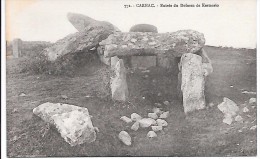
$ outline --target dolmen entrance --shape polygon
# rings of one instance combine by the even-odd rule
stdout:
[[[111,70],[110,79],[110,87],[113,100],[122,101],[127,101],[129,98],[128,86],[126,78],[127,77],[126,64],[126,60],[134,56],[152,56],[168,58],[177,57],[181,59],[178,65],[179,74],[178,75],[178,85],[175,91],[181,91],[182,95],[184,111],[186,113],[205,108],[205,96],[204,92],[205,86],[205,77],[212,72],[211,62],[203,48],[205,44],[205,39],[202,33],[192,30],[180,30],[175,32],[163,33],[157,33],[157,31],[143,32],[122,32],[110,22],[98,21],[84,15],[69,13],[67,18],[78,31],[77,33],[69,35],[63,39],[59,40],[52,46],[46,49],[44,53],[50,61],[54,61],[60,57],[70,53],[84,52],[89,53],[93,50],[97,50],[97,53],[102,61],[106,64],[110,66]]]

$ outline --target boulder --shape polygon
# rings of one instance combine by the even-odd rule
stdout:
[[[111,87],[112,95],[112,99],[115,100],[122,101],[126,101],[128,97],[129,94],[128,89],[126,78],[126,70],[124,66],[123,60],[121,58],[114,67],[113,66],[111,75],[112,74],[110,78]]]
[[[87,108],[80,107],[72,105],[66,104],[56,103],[52,103],[46,102],[48,103],[44,103],[33,109],[33,113],[43,119],[44,121],[49,123],[55,126],[58,130],[61,135],[65,140],[68,143],[72,146],[73,146],[85,143],[90,143],[96,140],[96,133],[91,120],[91,116],[90,116]]]
[[[161,111],[161,108],[156,108],[158,107],[154,108],[153,109],[152,111],[158,115],[159,115],[164,112]]]
[[[187,113],[196,110],[204,109],[205,107],[205,97],[204,92],[205,84],[203,72],[202,67],[202,57],[195,54],[187,53],[188,54],[184,54],[181,58],[181,88],[183,96],[183,100],[184,112]]]
[[[125,145],[130,146],[131,144],[131,138],[129,134],[125,131],[121,131],[119,134],[118,138],[119,136],[119,138]]]
[[[138,32],[132,32],[126,33],[120,32],[116,32],[112,34],[106,39],[98,43],[105,48],[104,53],[105,57],[122,56],[150,56],[162,54],[168,54],[172,56],[180,57],[186,53],[195,53],[200,50],[204,46],[205,42],[204,35],[196,31],[190,30],[180,30],[180,31],[169,33],[156,33],[144,32],[146,33]]]
[[[156,123],[156,121],[154,119],[150,118],[144,118],[140,120],[139,121],[140,127],[145,128],[152,126],[150,125],[155,125]]]
[[[236,115],[239,110],[239,108],[236,103],[229,99],[225,97],[223,98],[223,102],[218,105],[218,109],[225,115],[230,115],[232,117]]]

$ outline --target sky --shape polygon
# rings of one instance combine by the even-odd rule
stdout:
[[[80,13],[101,21],[108,21],[115,25],[123,32],[128,32],[132,25],[143,23],[155,25],[158,29],[159,33],[172,32],[184,29],[192,29],[203,33],[206,40],[206,45],[219,46],[225,46],[239,48],[256,48],[256,0],[173,0],[169,1],[155,0],[144,1],[136,0],[75,0],[6,0],[6,40],[12,40],[15,38],[19,38],[25,41],[47,41],[54,42],[68,35],[77,31],[68,20],[66,16],[68,12]],[[166,8],[160,7],[150,8],[138,7],[124,8],[125,4],[135,5],[141,3],[152,3],[156,5],[165,4],[178,4],[179,7],[170,7]],[[181,4],[203,4],[201,3],[212,4],[218,4],[220,7],[180,7]]]

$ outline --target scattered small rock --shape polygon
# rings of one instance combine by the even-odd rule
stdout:
[[[145,99],[145,97],[142,97],[142,99]]]
[[[236,103],[229,99],[225,97],[224,96],[223,102],[218,105],[218,109],[223,113],[225,114],[223,115],[227,115],[228,114],[232,116],[235,116],[236,114],[239,110],[239,108]]]
[[[159,118],[164,119],[168,117],[169,115],[169,111],[162,113]]]
[[[251,106],[253,110],[254,109],[255,109],[256,106]]]
[[[168,126],[168,124],[165,120],[161,119],[157,119],[156,122],[158,126],[162,126],[165,127],[163,126]]]
[[[229,125],[232,124],[233,120],[231,115],[225,115],[225,118],[223,119],[223,123],[225,123]]]
[[[243,130],[239,130],[237,131],[241,133],[242,131]]]
[[[163,127],[161,126],[151,126],[151,127],[154,132],[161,131]]]
[[[158,96],[162,96],[162,92],[161,94],[159,91]]]
[[[256,102],[256,98],[250,98],[249,100],[249,104],[257,103]]]
[[[125,131],[121,131],[119,134],[119,138],[125,145],[130,146],[131,144],[131,138],[129,134]]]
[[[153,119],[157,119],[158,117],[156,113],[148,113],[148,117]]]
[[[154,83],[156,83],[156,80],[154,79],[151,81]]]
[[[145,75],[145,78],[148,78],[149,76],[150,75]]]
[[[256,95],[256,92],[243,91],[242,93],[245,94],[251,94]]]
[[[232,88],[235,86],[231,85],[229,86]]]
[[[135,38],[131,39],[131,42],[135,43],[137,40],[138,39],[133,39]]]
[[[138,121],[134,123],[131,127],[132,130],[137,131],[139,128],[139,122]]]
[[[145,128],[149,127],[149,126],[157,124],[156,123],[156,121],[154,119],[150,118],[144,118],[140,120],[139,119],[140,127]]]
[[[144,70],[140,72],[144,73],[149,73],[151,71],[149,70]]]
[[[209,102],[209,107],[213,107],[214,105],[214,103],[212,101],[210,104]]]
[[[164,101],[163,103],[168,106],[170,105],[170,102],[168,101]]]
[[[239,115],[238,114],[235,118],[235,121],[238,122],[242,122],[243,120],[243,118]]]
[[[18,109],[14,108],[12,112],[14,113],[18,112]]]
[[[253,126],[249,129],[251,130],[255,130],[257,127],[257,125]]]
[[[125,116],[122,116],[120,119],[127,123],[131,123],[133,121],[131,119]]]
[[[249,110],[246,106],[245,108],[244,106],[243,111],[245,113],[249,112]]]
[[[25,93],[22,93],[18,95],[22,97],[27,96]]]
[[[152,138],[157,137],[157,134],[153,131],[149,131],[147,135],[147,137]]]
[[[158,115],[162,114],[164,112],[160,110],[162,108],[156,108],[158,107],[154,108],[153,109],[152,111]]]
[[[61,95],[61,98],[66,99],[67,99],[69,98],[65,95]]]
[[[163,105],[159,103],[155,103],[155,105],[160,107],[161,106]]]
[[[84,97],[89,98],[92,96],[88,95]]]
[[[131,120],[134,121],[138,121],[142,119],[142,118],[139,114],[135,113],[132,113],[131,116]]]

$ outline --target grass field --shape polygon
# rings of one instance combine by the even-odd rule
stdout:
[[[176,91],[177,75],[160,68],[151,68],[149,73],[143,73],[138,70],[133,73],[128,73],[129,91],[131,96],[130,101],[125,103],[115,102],[107,98],[101,98],[99,95],[102,85],[102,81],[99,77],[99,73],[106,67],[99,62],[93,61],[75,72],[74,76],[70,77],[41,74],[23,73],[20,72],[20,63],[21,59],[7,59],[7,99],[6,103],[7,115],[7,153],[9,157],[81,156],[255,156],[257,151],[256,148],[257,143],[256,130],[249,130],[252,126],[256,125],[256,104],[252,105],[248,104],[248,100],[257,95],[243,94],[243,90],[256,92],[256,50],[242,49],[222,48],[207,46],[205,49],[212,60],[214,71],[207,79],[206,88],[206,99],[208,103],[213,102],[215,106],[199,111],[195,112],[186,116],[183,112],[182,104],[176,97]],[[79,106],[88,108],[89,112],[93,116],[92,121],[95,127],[99,128],[96,141],[90,144],[84,144],[73,147],[66,143],[56,130],[48,125],[38,117],[33,115],[32,109],[45,102],[56,102],[73,104]],[[167,119],[168,127],[158,134],[158,138],[150,139],[146,137],[148,129],[141,129],[136,132],[131,131],[130,126],[119,119],[122,116],[129,116],[134,112],[144,116],[155,107],[155,103],[161,103],[163,110],[170,110],[170,117]],[[241,111],[239,113],[244,119],[243,123],[235,122],[229,125],[223,123],[223,114],[218,110],[217,105],[222,102],[224,96],[237,103]],[[132,138],[133,142],[131,146],[126,146],[118,140],[118,133],[123,130],[128,131]],[[249,113],[243,113],[242,110],[246,105],[249,109]],[[166,100],[171,102],[168,107],[162,103]],[[68,99],[61,98],[61,95],[66,95]],[[26,96],[18,96],[22,93],[26,94]],[[145,79],[145,75],[150,76]],[[163,94],[158,97],[158,93]]]

